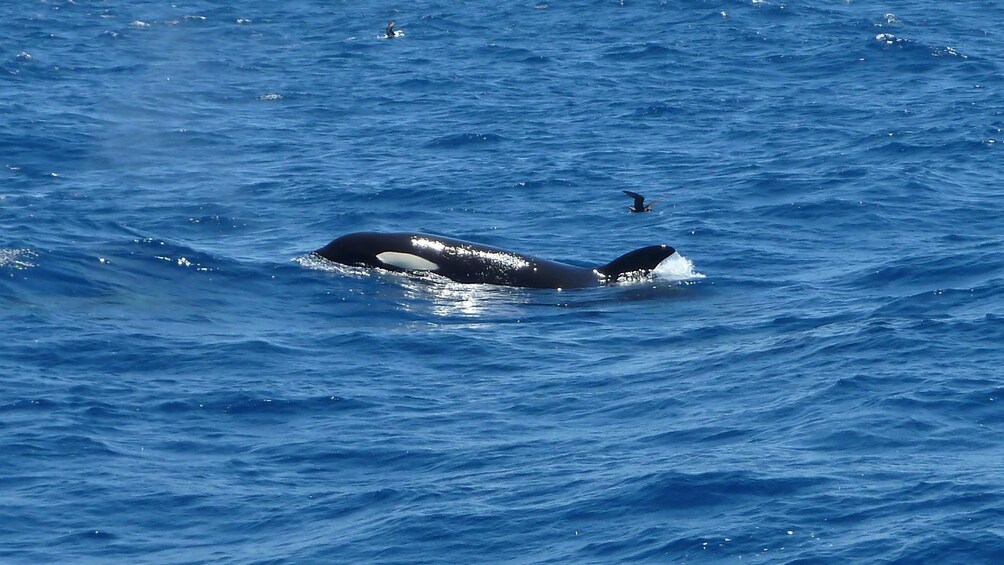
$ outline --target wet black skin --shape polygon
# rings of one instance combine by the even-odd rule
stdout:
[[[386,252],[407,253],[434,263],[438,267],[430,271],[460,283],[480,283],[533,288],[577,288],[593,286],[615,281],[624,273],[649,272],[676,251],[668,245],[657,245],[641,248],[626,254],[605,265],[589,268],[529,256],[489,246],[440,236],[405,232],[396,233],[358,232],[339,237],[315,252],[319,256],[341,264],[379,268],[395,271],[406,270],[382,262],[376,255]]]

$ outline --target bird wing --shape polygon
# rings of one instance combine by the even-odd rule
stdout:
[[[634,199],[635,203],[635,207],[640,209],[644,207],[644,201],[645,197],[637,193],[631,191],[623,190],[624,193]]]

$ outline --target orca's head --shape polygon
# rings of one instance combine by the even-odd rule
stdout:
[[[360,232],[344,235],[334,240],[325,246],[315,251],[316,254],[328,260],[347,265],[366,266],[381,266],[376,255],[385,249],[386,244],[383,240],[385,236],[381,234],[366,232]]]
[[[415,248],[414,234],[399,233],[358,232],[339,237],[314,253],[326,259],[346,265],[384,268],[393,271],[436,271],[440,265],[423,255],[423,251]],[[424,255],[430,255],[427,250]]]

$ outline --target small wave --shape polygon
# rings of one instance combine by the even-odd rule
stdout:
[[[171,414],[189,413],[202,411],[235,414],[277,413],[291,414],[325,412],[368,407],[368,403],[348,399],[335,395],[330,395],[302,398],[253,397],[246,395],[239,395],[229,398],[218,398],[175,400],[163,401],[153,408],[160,412]]]
[[[262,101],[278,101],[284,98],[282,94],[276,93],[268,93],[259,96],[258,99]]]
[[[440,137],[428,143],[426,147],[435,148],[453,148],[476,147],[487,145],[493,145],[502,142],[505,138],[496,134],[466,133]]]
[[[546,63],[551,60],[546,56],[526,48],[520,48],[505,46],[501,46],[494,43],[490,43],[484,48],[484,52],[508,61],[527,63]]]
[[[215,215],[205,215],[198,217],[191,217],[188,221],[200,231],[204,230],[219,234],[224,234],[243,231],[248,228],[248,223],[239,218],[227,216]]]
[[[427,78],[418,77],[416,78],[409,78],[402,80],[398,83],[401,87],[409,89],[425,89],[439,85],[437,83]]]
[[[874,42],[882,50],[898,49],[903,51],[923,53],[932,57],[946,57],[955,58],[961,60],[968,60],[969,56],[963,53],[959,52],[957,48],[950,46],[941,46],[933,47],[924,45],[911,40],[899,37],[891,33],[879,33],[874,37]]]
[[[962,59],[968,59],[967,55],[960,53],[954,47],[948,46],[943,47],[932,48],[931,52],[932,56],[939,57],[956,57]]]
[[[854,285],[867,288],[897,288],[901,291],[908,288],[915,292],[920,291],[926,294],[930,289],[939,287],[944,288],[953,286],[970,289],[986,285],[993,286],[994,276],[1004,263],[993,253],[969,252],[957,252],[946,256],[931,256],[927,254],[902,256],[891,260],[882,265],[870,267],[849,280]]]
[[[791,496],[816,488],[829,482],[826,478],[801,476],[773,476],[740,471],[717,471],[691,474],[671,471],[627,478],[610,491],[584,502],[584,508],[631,508],[633,512],[669,508],[695,508],[710,507],[722,504],[734,504],[739,500],[771,499],[780,495]]]
[[[43,410],[53,410],[59,407],[59,403],[43,398],[36,399],[22,399],[0,405],[0,411],[9,411],[32,410],[40,409]]]
[[[513,185],[514,188],[521,189],[536,189],[555,188],[574,187],[576,184],[569,180],[561,178],[549,178],[545,179],[519,181]]]
[[[672,54],[672,50],[657,44],[646,43],[642,45],[620,46],[610,49],[602,55],[603,58],[613,60],[635,60],[655,58],[665,58]]]
[[[217,263],[218,259],[207,254],[185,246],[173,244],[156,238],[147,237],[134,239],[132,243],[141,247],[143,255],[147,255],[156,260],[176,265],[180,267],[193,269],[202,272],[218,271],[218,266],[210,266],[210,263]],[[103,258],[100,258],[102,263],[109,262]]]
[[[670,105],[656,104],[654,105],[650,105],[643,108],[639,108],[632,112],[632,115],[638,117],[646,117],[653,116],[657,117],[667,115],[680,115],[684,111],[681,107]]]
[[[119,538],[115,535],[106,531],[96,530],[86,530],[81,532],[69,533],[64,535],[57,539],[58,543],[76,544],[92,542],[106,543]]]

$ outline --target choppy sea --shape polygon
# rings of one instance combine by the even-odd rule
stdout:
[[[1004,555],[1004,5],[995,0],[952,2],[817,0],[410,2],[151,0],[15,0],[0,4],[0,561],[7,563],[478,563],[1002,563]],[[586,290],[529,290],[337,268],[309,254],[339,235],[362,230],[415,231],[460,238],[581,265],[602,264],[635,247],[665,242],[680,251],[651,278]],[[630,214],[625,189],[659,202],[649,214]],[[381,38],[390,19],[405,36]]]

